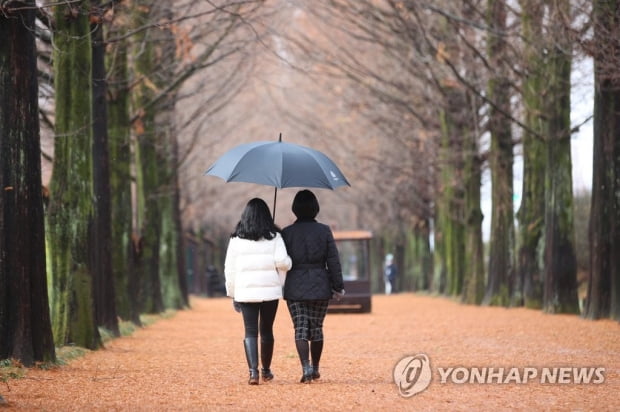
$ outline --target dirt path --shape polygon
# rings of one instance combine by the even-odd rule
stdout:
[[[274,381],[256,386],[247,385],[247,371],[242,345],[242,325],[240,315],[233,311],[229,299],[193,299],[193,308],[108,343],[105,350],[93,352],[58,369],[29,371],[26,378],[10,382],[10,391],[1,389],[12,410],[77,411],[123,411],[282,410],[547,410],[619,411],[620,404],[620,324],[610,321],[586,321],[574,316],[549,315],[533,310],[465,306],[446,299],[408,294],[374,297],[372,314],[328,314],[325,327],[326,341],[321,367],[322,379],[309,385],[299,384],[300,370],[292,339],[292,325],[285,306],[281,301],[275,327],[276,347],[272,368],[276,376]],[[393,378],[394,367],[403,357],[422,353],[429,356],[433,378],[427,389],[410,397],[401,396]],[[605,367],[603,384],[575,384],[569,368],[564,379],[572,383],[540,383],[543,368]],[[505,368],[504,374],[490,383],[458,383],[474,368]],[[510,383],[500,384],[496,380],[507,378],[510,368],[532,368],[539,375],[522,385],[514,374]],[[442,383],[441,377],[450,367],[461,368]]]

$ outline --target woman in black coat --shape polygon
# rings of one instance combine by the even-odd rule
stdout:
[[[329,300],[333,295],[340,296],[345,293],[338,251],[330,227],[315,220],[319,210],[318,200],[309,189],[297,192],[291,208],[297,219],[293,224],[283,229],[282,234],[287,250],[293,264],[286,277],[283,296],[286,301],[294,325],[296,347],[302,366],[302,383],[308,383],[320,377],[319,363],[323,348],[323,322],[326,315]]]

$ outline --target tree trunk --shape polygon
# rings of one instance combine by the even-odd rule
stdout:
[[[160,256],[160,275],[162,290],[163,301],[166,308],[181,309],[185,306],[185,301],[181,292],[180,283],[180,278],[178,270],[178,239],[174,217],[174,206],[172,193],[166,193],[160,197],[161,206],[162,230]]]
[[[58,5],[53,8],[56,25],[54,40],[54,57],[56,104],[55,122],[56,130],[54,167],[50,185],[51,191],[48,218],[48,245],[53,283],[52,300],[52,313],[54,337],[57,345],[73,344],[95,350],[102,345],[95,320],[92,285],[93,279],[88,242],[94,227],[92,160],[92,124],[91,120],[92,94],[91,80],[92,76],[92,56],[89,17],[90,1],[69,4]]]
[[[109,113],[108,133],[109,137],[109,155],[114,160],[111,164],[110,175],[111,209],[111,250],[112,268],[114,280],[117,312],[122,319],[129,320],[136,324],[140,324],[139,313],[140,289],[139,272],[133,264],[139,251],[133,249],[139,247],[138,239],[134,244],[132,240],[132,202],[131,187],[132,183],[131,168],[131,135],[129,105],[129,89],[127,43],[124,39],[114,44],[108,56],[108,69],[110,73],[110,79],[108,83],[109,97],[108,105]],[[115,26],[117,36],[122,37],[127,28]]]
[[[474,95],[458,81],[461,73],[476,78],[476,68],[472,65],[473,57],[470,48],[460,48],[462,43],[474,44],[476,35],[467,27],[460,27],[447,20],[444,26],[438,29],[442,35],[440,48],[445,46],[443,51],[437,53],[438,63],[445,64],[447,70],[441,77],[441,92],[443,99],[440,114],[440,195],[441,218],[439,219],[446,265],[446,293],[453,296],[463,296],[465,286],[475,289],[484,275],[484,270],[480,270],[482,262],[482,248],[480,198],[481,175],[478,148],[478,136],[476,124],[478,119],[479,105]],[[466,18],[473,18],[471,6],[460,4],[461,11]],[[467,295],[467,300],[478,299]]]
[[[493,33],[506,31],[506,6],[504,0],[488,0],[488,23],[494,30],[488,34],[488,57],[494,70],[488,82],[488,97],[494,102],[494,106],[490,107],[489,131],[491,136],[490,165],[492,188],[492,208],[488,279],[485,300],[486,304],[508,305],[509,301],[510,280],[513,276],[514,266],[513,182],[513,157],[511,121],[504,113],[511,113],[510,97],[510,83],[504,61],[506,61],[506,42],[504,38]]]
[[[464,275],[466,271],[465,264],[465,191],[462,173],[463,167],[463,134],[468,132],[460,127],[459,116],[463,109],[468,107],[463,92],[452,85],[447,85],[445,90],[447,99],[446,106],[440,116],[442,136],[441,150],[442,154],[441,166],[441,216],[439,220],[443,251],[445,260],[446,280],[446,294],[456,296],[461,294],[463,286]]]
[[[594,113],[594,150],[592,196],[589,236],[590,240],[591,272],[589,277],[588,290],[584,316],[595,319],[607,317],[620,320],[620,225],[620,77],[616,72],[620,59],[620,1],[594,0],[594,24],[595,40],[594,44],[595,84]]]
[[[443,233],[444,221],[447,219],[446,214],[447,212],[443,206],[441,200],[443,199],[441,191],[439,191],[437,199],[438,200],[435,204],[435,217],[433,231],[434,237],[433,260],[433,275],[431,285],[431,292],[442,294],[445,293],[446,277],[447,279],[445,244],[445,237]],[[443,182],[443,169],[440,173]]]
[[[404,283],[401,290],[418,291],[429,290],[432,279],[432,257],[429,238],[430,232],[428,220],[419,220],[412,230],[406,235],[406,251],[404,255],[404,262],[401,271]]]
[[[465,251],[465,272],[462,296],[462,301],[469,304],[480,304],[484,296],[485,279],[484,262],[484,256],[482,232],[482,225],[483,217],[480,206],[481,192],[481,161],[478,152],[477,136],[470,132],[468,156],[466,160],[465,185],[465,207],[467,219],[465,223],[466,224]]]
[[[98,325],[104,327],[116,336],[120,336],[115,300],[114,278],[112,270],[111,247],[111,224],[110,175],[108,141],[107,84],[105,62],[105,45],[102,22],[95,19],[103,17],[94,15],[95,22],[92,26],[92,62],[93,96],[93,185],[95,198],[94,207],[95,220],[93,234],[90,245],[92,256],[95,314]],[[102,0],[94,0],[92,3],[96,11]]]
[[[542,34],[543,3],[537,0],[521,0],[523,36],[524,40],[524,66],[526,74],[522,89],[525,123],[528,129],[523,131],[523,175],[522,200],[517,216],[519,221],[517,263],[517,271],[513,288],[513,301],[516,305],[522,300],[525,307],[542,308],[542,284],[541,247],[544,224],[545,191],[544,187],[545,165],[545,146],[541,137],[545,131],[543,116],[544,89],[546,85],[545,64],[544,56],[539,45]]]
[[[177,240],[176,244],[177,248],[177,269],[178,281],[181,293],[182,302],[184,307],[189,307],[189,290],[187,274],[187,267],[185,253],[185,236],[182,219],[182,214],[180,206],[181,198],[180,189],[179,172],[178,151],[178,144],[175,144],[175,154],[174,183],[173,181],[174,189],[172,204],[173,206],[173,219],[176,231]]]
[[[555,313],[579,313],[576,276],[576,258],[574,244],[572,169],[570,135],[571,46],[563,17],[571,14],[569,0],[561,0],[550,5],[551,21],[556,36],[553,46],[548,49],[548,65],[550,73],[548,80],[550,93],[547,97],[548,136],[546,156],[547,165],[545,179],[545,249],[543,307],[545,311]]]
[[[46,275],[44,216],[41,185],[41,160],[38,112],[38,89],[35,38],[35,0],[26,0],[18,11],[4,10],[0,15],[0,103],[0,359],[16,359],[26,366],[31,366],[36,362],[50,362],[56,360],[50,319]]]
[[[155,83],[151,77],[157,72],[158,62],[152,37],[152,30],[143,30],[134,36],[136,86],[134,90],[134,111],[139,114],[134,123],[134,130],[136,137],[136,175],[137,207],[136,231],[141,243],[141,255],[140,270],[141,312],[154,313],[162,312],[165,307],[163,301],[159,268],[160,264],[160,250],[162,230],[161,203],[160,198],[161,168],[166,165],[163,155],[163,147],[159,146],[154,110],[150,105],[155,95]],[[154,19],[152,11],[154,2],[150,0],[141,0],[136,3],[134,15],[134,27],[141,27]]]
[[[463,166],[462,175],[464,194],[463,218],[464,230],[464,244],[463,285],[461,295],[462,301],[471,304],[480,304],[483,298],[485,281],[484,252],[482,233],[482,222],[484,217],[481,210],[481,200],[482,162],[479,146],[479,125],[481,121],[478,115],[481,111],[482,101],[477,95],[466,89],[463,93],[466,104],[459,108],[455,107],[460,113],[459,129],[463,139]],[[468,46],[460,50],[463,69],[467,76],[474,79],[481,77],[477,72],[476,56]],[[466,26],[461,29],[463,38],[470,44],[477,44],[477,35],[472,28]],[[468,19],[476,19],[474,8],[464,3],[461,7],[463,15]]]
[[[155,139],[155,125],[154,120],[150,114],[145,114],[141,119],[145,124],[145,133],[137,136],[138,142],[136,150],[138,202],[137,206],[139,238],[141,242],[141,271],[140,276],[141,282],[140,286],[141,296],[141,312],[152,313],[158,313],[163,311],[165,306],[163,301],[160,274],[160,252],[162,224],[161,209],[161,203],[158,192],[160,179],[159,167],[163,164],[162,159],[158,158]]]
[[[173,236],[176,238],[174,243],[176,247],[175,254],[175,261],[176,265],[175,272],[177,276],[177,282],[180,293],[180,298],[179,307],[189,307],[189,299],[187,273],[185,257],[185,239],[181,215],[180,202],[181,197],[180,193],[179,170],[178,146],[177,133],[171,134],[171,165],[172,175],[170,178],[171,192],[170,194],[172,211],[171,216],[173,227]]]
[[[158,200],[160,204],[161,218],[160,263],[159,268],[164,306],[167,308],[180,309],[186,306],[188,302],[187,295],[186,278],[182,248],[182,230],[180,218],[177,177],[178,161],[177,133],[174,109],[176,101],[176,91],[169,91],[165,97],[152,106],[156,113],[156,140],[159,151],[159,157],[163,160],[160,164],[160,180],[156,189],[160,194]],[[153,39],[157,43],[156,51],[158,72],[155,83],[158,89],[164,89],[175,80],[176,54],[175,38],[172,32],[168,28],[159,30],[154,34]],[[172,14],[169,6],[162,3],[155,10],[158,19],[172,20]]]

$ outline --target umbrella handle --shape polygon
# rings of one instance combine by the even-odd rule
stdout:
[[[275,188],[274,197],[273,215],[273,221],[275,225],[275,219],[276,207],[277,191],[277,187]]]
[[[273,213],[272,218],[275,225],[275,217],[276,207],[277,191],[277,187],[275,187],[274,200]],[[282,134],[280,131],[279,138],[279,142],[282,142]]]
[[[277,186],[275,192],[273,195],[273,223],[275,226],[276,220],[276,199],[278,196],[278,189]],[[280,132],[280,136],[278,140],[280,143],[282,140],[282,132]]]

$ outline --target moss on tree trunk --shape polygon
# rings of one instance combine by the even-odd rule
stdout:
[[[109,112],[108,133],[109,137],[108,141],[110,157],[113,161],[110,168],[110,189],[111,199],[110,203],[112,220],[111,232],[112,240],[111,244],[112,270],[114,281],[117,313],[123,319],[139,324],[139,286],[138,275],[131,262],[132,250],[135,246],[132,240],[132,212],[133,208],[131,196],[132,177],[131,172],[131,137],[129,106],[129,89],[127,43],[124,39],[115,43],[108,55],[107,63],[110,74],[108,90],[109,94],[108,104]],[[122,27],[118,27],[119,34],[124,33],[126,29]]]
[[[92,48],[93,126],[93,185],[95,200],[95,219],[93,235],[90,244],[94,282],[94,299],[96,320],[98,325],[109,331],[115,336],[120,336],[118,317],[116,309],[114,281],[112,268],[111,247],[112,243],[111,230],[112,223],[111,218],[110,161],[108,143],[107,73],[105,65],[105,49],[104,30],[102,24],[96,23],[91,25]],[[101,0],[91,0],[94,7],[101,7]]]
[[[414,228],[406,234],[405,243],[404,263],[402,272],[404,280],[401,284],[401,290],[408,290],[412,291],[429,290],[432,278],[432,257],[429,237],[430,233],[429,222],[426,220],[420,220]]]
[[[87,247],[93,226],[92,132],[91,115],[92,99],[91,76],[91,51],[90,28],[88,14],[91,5],[87,0],[69,5],[59,5],[54,7],[56,26],[54,41],[54,60],[56,103],[55,124],[55,153],[48,218],[49,257],[52,275],[52,313],[54,337],[57,345],[73,344],[91,349],[101,347],[101,341],[95,322],[92,289],[92,273],[89,264],[89,251]]]
[[[579,313],[576,277],[576,256],[574,248],[572,165],[571,155],[570,132],[571,48],[563,17],[570,14],[570,4],[568,0],[554,2],[550,10],[556,42],[548,49],[549,83],[549,94],[546,99],[547,105],[548,129],[546,154],[545,195],[545,249],[543,307],[545,311],[555,313]]]
[[[468,145],[470,154],[467,158],[465,164],[465,208],[467,217],[465,223],[465,273],[463,283],[462,299],[464,303],[476,304],[480,304],[483,300],[485,280],[484,255],[482,235],[482,223],[483,217],[480,206],[481,190],[481,161],[478,154],[477,136],[470,134]]]
[[[155,146],[154,131],[155,125],[151,115],[147,113],[141,119],[144,123],[144,133],[138,136],[138,143],[136,149],[136,159],[137,165],[136,169],[138,201],[137,208],[139,230],[142,244],[140,284],[141,298],[141,312],[158,313],[164,310],[159,270],[160,256],[161,226],[162,222],[158,189],[159,177],[159,169],[161,162],[158,158]]]
[[[522,95],[525,123],[528,129],[523,131],[523,180],[521,205],[517,215],[519,223],[517,257],[517,266],[512,299],[514,304],[522,303],[528,308],[542,308],[542,237],[544,225],[544,180],[546,165],[545,144],[542,138],[546,128],[543,115],[544,107],[544,89],[546,85],[545,60],[539,44],[542,34],[543,3],[536,0],[521,0],[523,36],[525,41],[524,58],[524,65],[527,75],[523,82]]]
[[[187,305],[186,283],[183,254],[181,249],[182,237],[182,231],[178,201],[178,185],[177,181],[178,157],[175,105],[176,99],[176,91],[171,91],[155,105],[157,112],[156,122],[157,128],[156,140],[161,151],[160,178],[158,190],[161,216],[160,261],[160,276],[163,301],[166,308],[180,309]],[[175,80],[176,52],[175,39],[173,33],[168,28],[157,31],[156,37],[157,52],[159,68],[157,86],[162,90]],[[159,12],[167,18],[171,18],[169,8],[165,7]]]
[[[446,289],[444,293],[456,296],[461,294],[465,271],[465,190],[463,186],[463,136],[464,130],[460,128],[455,118],[466,105],[461,90],[448,86],[446,90],[447,100],[446,107],[440,115],[441,130],[442,134],[441,143],[440,171],[441,181],[439,207],[438,232],[441,239],[441,247],[438,251],[443,254],[441,261],[445,266]]]
[[[176,230],[176,226],[172,218],[174,215],[172,196],[163,196],[161,200],[162,204],[162,231],[160,255],[161,256],[160,271],[160,275],[162,286],[162,293],[164,305],[167,308],[181,309],[186,305],[179,286],[179,280],[177,262],[177,246],[178,239]]]
[[[487,84],[488,97],[494,102],[494,106],[490,108],[489,129],[491,136],[491,147],[489,155],[492,187],[492,206],[488,274],[488,279],[484,303],[491,304],[508,305],[510,297],[508,296],[509,282],[513,275],[514,267],[513,176],[513,155],[511,121],[504,113],[511,113],[510,94],[511,87],[505,64],[507,44],[505,38],[494,33],[506,31],[506,8],[504,0],[489,0],[488,5],[488,24],[495,29],[488,34],[488,57],[494,70]]]

